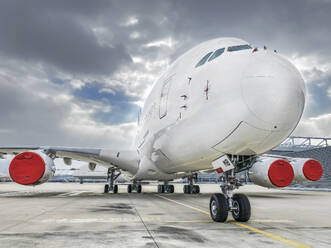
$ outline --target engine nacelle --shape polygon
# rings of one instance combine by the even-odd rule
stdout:
[[[52,159],[41,151],[28,151],[19,154],[14,157],[11,162],[9,166],[9,173],[12,180],[19,184],[26,185],[34,185],[41,184],[49,180],[54,175],[55,171],[55,167],[53,159]]]
[[[289,186],[292,182],[294,178],[294,171],[292,166],[289,162],[285,160],[280,158],[268,157],[259,157],[257,160],[249,170],[249,177],[252,182],[256,184],[261,186],[270,188],[283,187]]]
[[[295,175],[294,180],[297,182],[307,182],[316,181],[320,179],[322,177],[323,173],[323,167],[320,162],[314,159],[310,158],[289,158],[290,161],[293,167]]]

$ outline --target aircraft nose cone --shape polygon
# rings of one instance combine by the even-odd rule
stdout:
[[[296,126],[303,112],[305,100],[305,88],[303,80],[300,74],[292,64],[278,55],[264,53],[256,56],[255,55],[243,76],[242,83],[241,85],[243,98],[251,114],[255,116],[255,118],[263,122],[270,124],[274,127],[282,128]]]

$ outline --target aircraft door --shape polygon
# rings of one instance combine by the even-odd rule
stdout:
[[[161,91],[160,98],[159,113],[159,117],[160,119],[166,116],[167,114],[167,106],[168,96],[172,79],[173,75],[164,80],[163,85]]]

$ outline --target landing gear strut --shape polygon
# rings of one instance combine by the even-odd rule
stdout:
[[[196,173],[188,177],[189,183],[188,185],[184,185],[183,190],[185,195],[186,194],[198,194],[200,193],[200,189],[199,185],[194,185],[194,182],[198,181],[197,180],[197,175]]]
[[[221,178],[221,184],[220,186],[222,190],[223,194],[219,193],[212,195],[210,201],[210,215],[214,221],[219,222],[225,222],[228,216],[228,212],[231,211],[233,217],[236,221],[243,222],[247,222],[250,218],[251,214],[251,210],[250,203],[246,195],[242,194],[233,194],[233,190],[238,188],[242,185],[236,178],[234,174],[234,170],[229,170],[231,171],[224,172]]]
[[[120,176],[121,172],[118,171],[114,168],[108,168],[107,175],[107,184],[105,184],[104,189],[104,193],[109,193],[109,191],[113,191],[114,194],[118,193],[118,185],[116,184],[114,184],[116,179]]]
[[[169,185],[167,180],[166,182],[165,180],[164,184],[162,184],[158,185],[158,193],[163,193],[167,192],[168,193],[174,193],[174,185]]]

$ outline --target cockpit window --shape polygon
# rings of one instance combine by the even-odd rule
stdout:
[[[248,49],[252,49],[252,47],[248,45],[239,45],[237,46],[232,46],[227,48],[229,49],[227,49],[229,52],[243,50]]]
[[[224,53],[225,48],[221,48],[221,49],[216,50],[213,54],[209,59],[208,61],[210,61],[216,58],[222,54],[223,53]]]
[[[195,67],[198,67],[204,64],[212,53],[213,52],[210,52],[204,56],[196,65]]]

